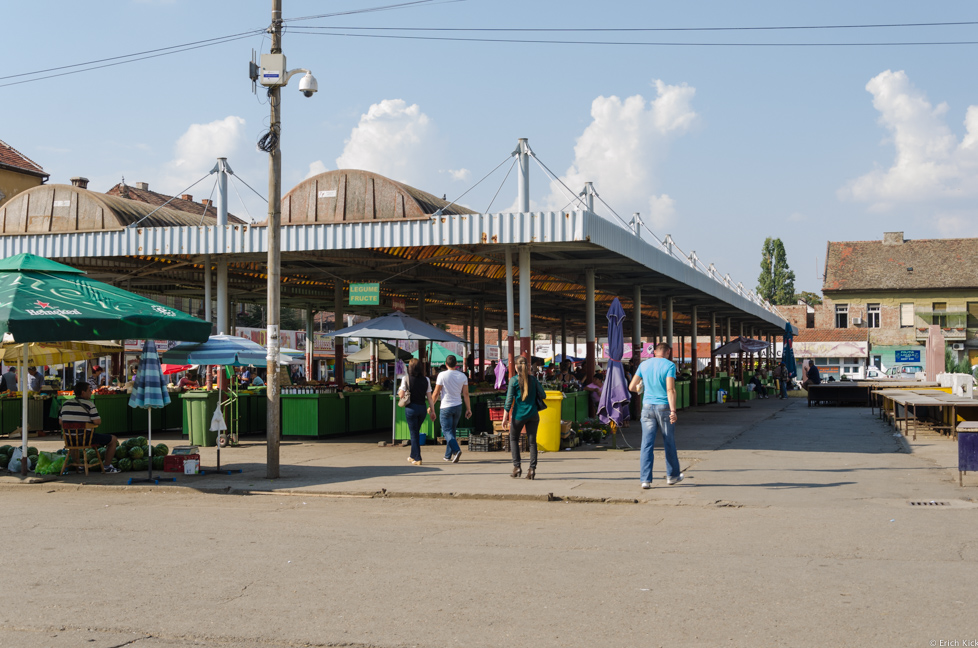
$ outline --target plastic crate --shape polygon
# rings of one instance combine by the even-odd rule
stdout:
[[[483,452],[498,451],[502,449],[502,435],[473,434],[468,437],[469,444],[468,448],[470,452]]]
[[[184,473],[184,462],[187,460],[196,460],[199,462],[200,458],[200,454],[190,454],[188,455],[168,455],[164,457],[164,472],[171,472]]]
[[[473,428],[464,427],[456,428],[456,438],[461,439],[467,438],[473,434],[474,432]]]

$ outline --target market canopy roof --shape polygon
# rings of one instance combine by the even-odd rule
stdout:
[[[407,360],[412,357],[410,353],[386,342],[378,342],[379,352],[378,350],[377,359],[382,362],[390,362],[396,359]],[[371,348],[365,347],[355,353],[345,358],[346,361],[356,363],[365,362],[369,362],[371,358]]]
[[[310,178],[293,189],[283,201],[282,254],[281,301],[287,307],[332,309],[338,288],[346,313],[373,316],[392,310],[394,299],[404,300],[413,314],[419,315],[418,296],[425,296],[424,319],[432,323],[468,323],[472,307],[483,302],[487,327],[503,327],[506,320],[506,253],[516,257],[521,245],[530,252],[533,329],[544,333],[559,330],[563,317],[571,334],[583,334],[587,271],[594,270],[597,313],[606,309],[614,297],[621,297],[631,319],[634,287],[643,289],[643,325],[648,332],[658,326],[660,302],[673,298],[675,333],[688,336],[693,306],[699,307],[698,334],[707,336],[711,314],[755,330],[755,335],[781,334],[786,320],[750,292],[694,259],[683,256],[672,246],[635,233],[589,211],[473,214],[428,194],[413,193],[397,183],[366,172],[344,170]],[[37,235],[5,227],[0,235],[0,255],[34,249],[49,257],[63,259],[109,281],[125,281],[133,290],[202,299],[204,255],[222,255],[229,261],[229,292],[234,302],[264,303],[266,292],[267,227],[230,224],[220,231],[216,227],[174,226]],[[348,306],[350,283],[380,283],[380,303],[375,306]],[[398,201],[410,198],[420,211],[398,208]],[[514,263],[514,280],[520,281],[518,265]]]

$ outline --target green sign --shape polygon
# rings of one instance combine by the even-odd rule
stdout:
[[[366,283],[362,284],[349,284],[349,305],[379,305],[380,301],[380,283]]]

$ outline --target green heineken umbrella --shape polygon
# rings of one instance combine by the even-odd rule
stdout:
[[[23,253],[0,261],[0,335],[10,333],[15,343],[69,341],[73,340],[164,339],[187,341],[205,341],[210,334],[211,324],[119,288],[86,277],[83,271],[31,254]],[[22,425],[23,453],[27,457],[28,391],[24,388]],[[27,385],[28,346],[24,345],[21,385]],[[26,474],[27,460],[22,462],[22,473]]]

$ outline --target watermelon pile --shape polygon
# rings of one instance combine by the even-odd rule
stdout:
[[[117,448],[112,465],[122,471],[148,471],[150,457],[150,450],[148,438],[139,436],[122,441]],[[163,471],[164,457],[170,453],[167,445],[160,443],[152,448],[152,454],[153,470]]]
[[[7,471],[12,455],[16,447],[9,445],[0,446],[0,471]],[[37,448],[33,446],[28,446],[28,462],[29,470],[33,471],[37,462],[39,452]]]

